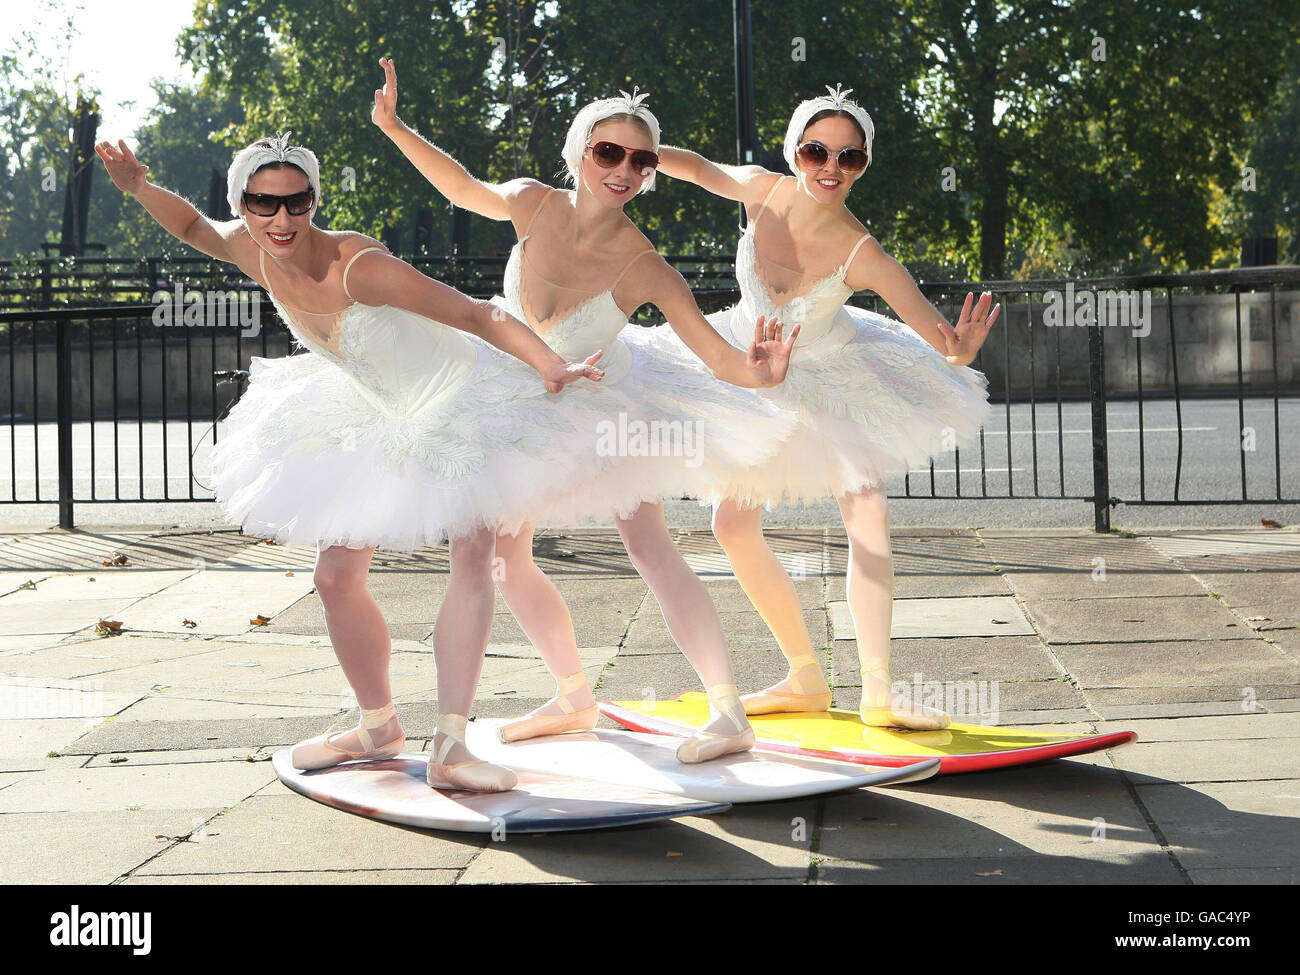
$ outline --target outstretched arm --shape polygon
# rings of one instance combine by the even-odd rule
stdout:
[[[873,236],[862,246],[846,276],[846,281],[855,291],[869,289],[878,293],[907,324],[954,365],[963,366],[973,361],[1000,312],[1000,304],[990,310],[992,295],[986,291],[972,309],[973,295],[968,293],[955,330],[946,319],[923,295],[906,269],[885,251]]]
[[[473,299],[450,287],[424,275],[405,262],[389,254],[376,251],[358,257],[350,275],[350,289],[353,299],[368,305],[392,305],[476,335],[531,366],[543,377],[549,391],[558,392],[566,384],[580,378],[601,379],[604,372],[594,365],[601,353],[597,352],[582,364],[568,364],[527,326],[490,303]]]
[[[454,205],[495,220],[511,220],[511,203],[524,188],[540,184],[530,179],[517,179],[501,184],[488,183],[472,176],[460,163],[407,126],[396,114],[397,82],[394,61],[382,57],[379,62],[385,73],[385,86],[375,91],[375,104],[372,114],[372,122],[379,127],[436,189]]]
[[[685,344],[720,379],[735,385],[749,388],[774,386],[783,381],[787,372],[790,352],[801,326],[795,324],[787,340],[782,340],[783,325],[775,319],[757,318],[753,342],[746,354],[721,337],[702,315],[686,282],[679,272],[660,260],[653,272],[652,291],[647,299],[656,305]]]
[[[765,193],[777,175],[758,165],[733,166],[714,162],[695,152],[681,148],[661,145],[659,149],[660,162],[659,170],[667,175],[694,183],[714,194],[728,199],[744,202],[760,198],[759,187]]]
[[[94,147],[115,185],[121,190],[133,196],[163,228],[183,242],[208,255],[227,262],[236,263],[227,245],[228,238],[243,227],[239,220],[214,223],[183,198],[149,182],[146,175],[149,168],[139,162],[122,139],[115,148],[105,140]]]

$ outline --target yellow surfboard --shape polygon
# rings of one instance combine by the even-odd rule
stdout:
[[[788,712],[750,717],[760,749],[876,765],[902,765],[930,758],[940,759],[939,773],[968,772],[1015,766],[1117,747],[1137,740],[1136,732],[1124,731],[1101,734],[1053,733],[1021,728],[954,723],[941,731],[913,731],[864,725],[856,711],[833,709],[823,712]],[[707,695],[691,691],[671,700],[601,702],[601,712],[630,730],[688,737],[710,720]]]

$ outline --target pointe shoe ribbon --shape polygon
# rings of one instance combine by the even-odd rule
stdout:
[[[761,691],[743,696],[741,700],[746,715],[758,715],[781,712],[824,711],[830,707],[832,694],[828,691],[808,693],[799,675],[806,667],[820,667],[820,663],[814,655],[802,655],[788,659],[792,676],[785,681]],[[788,686],[790,691],[782,690],[782,686]]]
[[[479,792],[506,792],[516,787],[518,780],[516,774],[508,768],[478,760],[469,760],[449,765],[443,763],[454,746],[465,742],[466,715],[445,714],[439,716],[436,726],[435,741],[442,735],[442,741],[429,761],[426,776],[428,784],[435,789],[456,789]]]
[[[370,732],[387,724],[396,714],[394,704],[390,703],[380,709],[361,709],[361,724],[354,730],[363,746],[363,750],[350,750],[332,743],[330,739],[335,735],[347,732],[327,733],[297,744],[292,749],[290,759],[294,768],[305,771],[328,767],[352,760],[382,760],[399,757],[405,745],[405,736],[402,732],[397,738],[376,748]]]
[[[683,741],[676,751],[676,757],[684,764],[695,764],[719,758],[725,755],[748,750],[755,745],[754,732],[747,722],[737,689],[734,684],[708,687],[708,695],[711,707],[725,715],[735,727],[742,728],[738,734],[726,735],[714,732],[700,731]]]
[[[594,704],[581,710],[576,709],[569,698],[588,687],[585,673],[580,669],[576,674],[557,679],[557,692],[554,702],[561,710],[562,714],[530,714],[518,720],[499,726],[497,732],[499,740],[506,744],[540,736],[560,734],[575,731],[588,731],[594,727],[599,715],[598,706]]]

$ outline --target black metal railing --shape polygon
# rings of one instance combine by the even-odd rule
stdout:
[[[1109,531],[1111,507],[1118,505],[1300,503],[1293,479],[1284,484],[1284,464],[1296,465],[1295,450],[1283,451],[1283,409],[1300,408],[1290,397],[1299,392],[1300,267],[1091,279],[922,284],[926,296],[953,322],[967,291],[991,291],[1004,306],[1003,318],[972,365],[987,374],[996,414],[979,436],[976,460],[954,449],[951,469],[936,466],[906,475],[900,497],[1076,499],[1093,503],[1096,531]],[[289,354],[290,334],[274,315],[252,337],[228,326],[158,327],[155,304],[140,303],[0,312],[0,410],[7,403],[8,479],[0,468],[0,503],[58,503],[61,526],[72,527],[74,503],[208,500],[211,496],[194,459],[205,438],[220,435],[219,420],[241,391],[229,378],[248,368],[251,357]],[[1108,290],[1135,294],[1149,303],[1144,335],[1138,325],[1051,326],[1051,308],[1069,288],[1103,298]],[[729,264],[701,257],[683,267],[706,311],[724,307],[737,297]],[[442,260],[442,278],[480,296],[498,292],[500,259],[476,262]],[[1232,440],[1206,441],[1194,415],[1236,408]],[[1235,489],[1187,497],[1187,469],[1199,476],[1232,470]],[[126,282],[170,292],[179,280],[185,290],[207,283],[239,290],[240,281],[207,279],[149,276]],[[1271,459],[1260,453],[1254,425],[1271,425]],[[877,297],[863,294],[861,303],[889,315]],[[1107,428],[1111,413],[1137,425]],[[1153,414],[1171,417],[1168,428],[1151,424]],[[1029,448],[1016,447],[1020,436],[1030,436]],[[1054,450],[1039,440],[1055,433]]]

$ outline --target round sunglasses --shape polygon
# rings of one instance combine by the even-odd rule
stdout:
[[[826,146],[816,140],[802,143],[796,150],[796,158],[804,170],[816,170],[825,166],[830,157],[830,152]],[[869,158],[864,148],[850,146],[841,149],[837,155],[838,168],[849,175],[860,172],[866,168]]]
[[[644,171],[657,169],[660,160],[656,152],[644,149],[636,149],[605,141],[600,141],[585,147],[590,151],[593,161],[602,168],[611,169],[621,164],[626,155],[630,153],[632,165],[644,175]]]
[[[314,203],[314,190],[310,188],[297,193],[285,195],[243,192],[243,204],[249,212],[259,216],[270,217],[276,216],[282,204],[289,214],[295,216],[304,215],[310,211]]]

